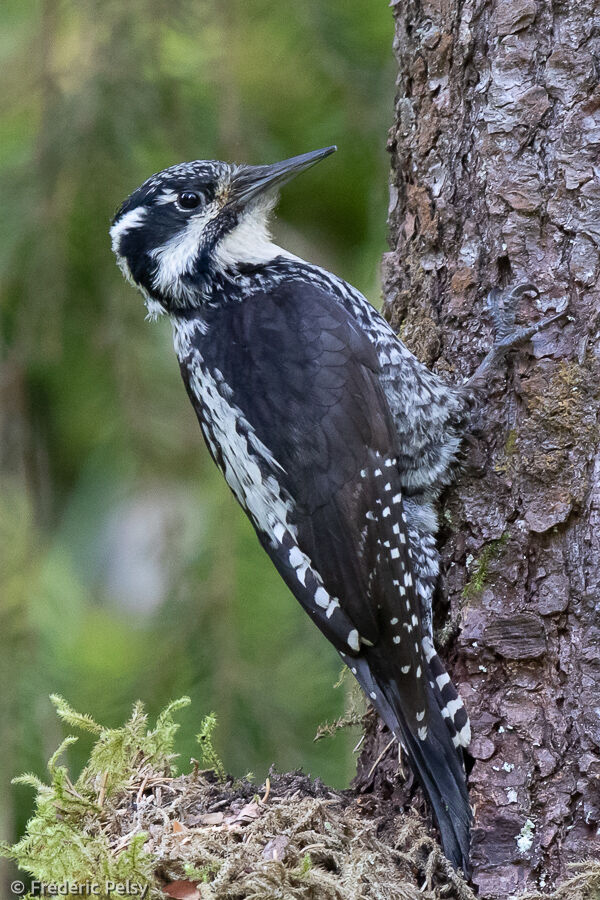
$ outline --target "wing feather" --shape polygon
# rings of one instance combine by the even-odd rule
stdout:
[[[285,526],[286,541],[274,539],[273,531],[254,521],[264,546],[298,600],[341,653],[365,656],[381,685],[394,681],[403,696],[403,709],[414,735],[427,733],[427,676],[420,636],[420,607],[413,584],[403,517],[395,425],[379,380],[380,370],[376,349],[333,296],[304,284],[298,294],[287,284],[269,292],[257,292],[238,304],[218,310],[220,334],[224,327],[229,339],[202,348],[206,367],[218,372],[232,393],[231,400],[278,463],[277,478],[290,511]],[[322,606],[314,598],[318,590]]]
[[[349,316],[336,297],[303,281],[252,294],[240,303],[221,304],[207,315],[207,339],[199,339],[192,359],[182,361],[182,372],[212,454],[252,521],[264,547],[299,602],[338,651],[394,734],[402,741],[432,805],[446,854],[467,872],[471,815],[464,772],[443,714],[424,650],[421,606],[416,593],[402,499],[398,440],[392,415],[383,392],[376,348]],[[204,375],[206,386],[191,384],[198,370]],[[210,341],[212,323],[219,340]]]

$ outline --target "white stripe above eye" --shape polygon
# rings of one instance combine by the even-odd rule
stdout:
[[[157,204],[164,205],[175,201],[178,196],[178,192],[171,190],[167,190],[156,197],[155,201]]]

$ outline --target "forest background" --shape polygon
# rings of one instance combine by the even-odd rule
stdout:
[[[168,322],[146,323],[141,298],[123,281],[110,250],[108,227],[118,204],[146,177],[167,165],[200,157],[263,164],[336,142],[341,152],[285,190],[274,232],[284,246],[341,274],[379,304],[379,262],[385,246],[388,170],[383,137],[392,121],[394,73],[391,11],[368,0],[305,0],[301,3],[233,0],[7,0],[0,6],[0,57],[5,84],[0,100],[0,292],[0,838],[14,840],[31,814],[32,791],[8,782],[24,770],[41,774],[63,734],[47,696],[55,691],[105,725],[119,725],[139,697],[153,716],[169,699],[188,693],[194,702],[184,713],[178,746],[184,766],[197,751],[194,736],[202,716],[214,708],[220,723],[214,740],[228,770],[237,776],[252,770],[260,782],[273,762],[283,772],[300,766],[335,787],[346,787],[355,769],[352,753],[358,730],[313,744],[318,725],[342,714],[346,687],[334,690],[340,662],[280,581],[210,460],[180,380]],[[69,751],[69,764],[76,772],[88,756],[84,739]]]

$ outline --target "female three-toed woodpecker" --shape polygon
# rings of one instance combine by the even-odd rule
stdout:
[[[375,708],[404,747],[429,800],[449,860],[467,871],[471,814],[461,753],[471,740],[467,713],[432,644],[432,598],[439,568],[434,504],[449,478],[477,379],[509,348],[541,328],[515,329],[510,304],[503,320],[501,306],[495,304],[496,344],[469,384],[451,388],[415,358],[361,293],[338,277],[283,250],[269,239],[268,220],[277,187],[335,150],[331,147],[268,166],[236,166],[212,160],[178,164],[151,177],[124,202],[111,225],[113,248],[122,271],[143,293],[151,317],[167,314],[173,323],[175,347],[184,381],[210,453],[255,528],[260,541],[287,585],[351,670]]]

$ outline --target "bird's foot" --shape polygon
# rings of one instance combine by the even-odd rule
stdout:
[[[523,283],[508,291],[502,292],[496,287],[487,296],[487,307],[492,317],[494,334],[494,344],[474,374],[467,382],[467,386],[475,388],[483,386],[488,375],[499,365],[510,350],[517,347],[565,315],[567,307],[554,315],[543,319],[529,326],[517,326],[515,320],[519,300],[526,295],[539,296],[539,290],[532,283]]]

